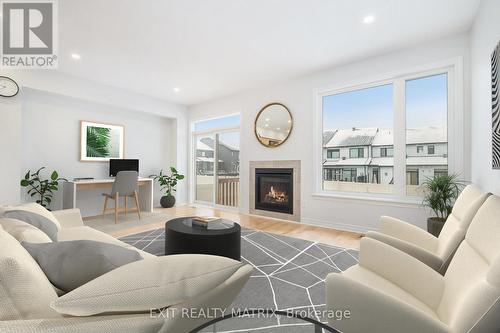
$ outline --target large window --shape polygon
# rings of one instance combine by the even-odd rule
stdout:
[[[406,140],[407,152],[406,164],[407,180],[407,194],[411,196],[422,195],[421,185],[425,180],[440,175],[446,174],[448,169],[448,140],[447,133],[448,99],[447,73],[407,80],[405,81],[406,106]]]
[[[362,192],[391,193],[393,180],[393,162],[391,158],[387,158],[392,152],[393,110],[393,84],[388,84],[367,88],[323,96],[323,127],[324,137],[323,148],[327,157],[323,163],[324,174],[323,189],[333,191]],[[332,160],[330,151],[338,151],[338,160]]]
[[[239,138],[240,140],[239,125],[239,116],[232,116],[223,118],[201,121],[194,124],[193,141],[195,146],[193,150],[194,174],[194,200],[205,203],[215,205],[231,206],[236,207],[239,205],[239,181],[240,159]]]
[[[320,94],[321,101],[322,139],[322,186],[323,191],[376,193],[399,197],[422,196],[422,184],[425,180],[449,173],[448,112],[450,91],[448,82],[454,70],[450,68],[419,75],[402,76],[387,80],[378,85],[354,87]],[[461,111],[455,111],[454,125],[461,128]],[[463,162],[456,159],[453,170],[461,170]],[[463,142],[463,137],[458,129],[456,137],[456,142]],[[458,148],[454,148],[455,156],[461,156]]]

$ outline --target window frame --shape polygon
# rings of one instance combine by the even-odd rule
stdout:
[[[364,155],[364,147],[350,147],[349,150],[349,158],[365,158]],[[354,157],[352,153],[352,151],[357,151],[357,156]],[[361,151],[361,155],[360,153]]]
[[[336,148],[327,148],[327,159],[340,159],[340,149]],[[335,152],[338,153],[338,157],[331,157],[330,154],[331,152]]]
[[[466,140],[470,139],[470,133],[465,133],[464,125],[463,57],[459,57],[431,64],[420,66],[410,70],[402,71],[379,76],[371,79],[365,79],[357,82],[314,90],[314,113],[313,130],[315,134],[313,141],[313,161],[315,177],[313,197],[338,198],[389,202],[406,203],[414,205],[421,204],[421,198],[406,195],[406,116],[405,97],[406,81],[439,74],[447,74],[448,104],[447,120],[448,142],[448,172],[460,174],[464,179],[468,179],[470,171],[465,162],[470,154],[465,147]],[[394,134],[394,193],[388,194],[332,191],[323,189],[322,170],[322,160],[323,148],[322,143],[323,121],[323,97],[331,95],[379,86],[393,83],[393,103],[394,119],[393,124]]]
[[[435,155],[435,145],[428,145],[427,148],[427,155]],[[430,151],[432,147],[432,154]]]

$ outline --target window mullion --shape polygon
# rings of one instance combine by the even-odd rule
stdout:
[[[402,79],[396,79],[393,83],[394,129],[394,187],[395,185],[394,192],[395,196],[402,198],[406,196],[406,189],[405,191],[406,181],[405,173],[406,167],[406,125],[405,102],[405,80],[401,78]]]

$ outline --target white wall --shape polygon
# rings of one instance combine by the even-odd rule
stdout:
[[[175,165],[176,154],[172,149],[170,142],[175,142],[176,133],[172,131],[174,124],[172,119],[158,116],[100,104],[70,97],[32,90],[27,88],[23,90],[22,103],[22,115],[23,119],[21,128],[22,146],[22,175],[28,170],[35,170],[43,166],[47,167],[47,177],[52,170],[57,170],[62,178],[72,179],[76,177],[92,177],[100,179],[109,177],[109,166],[107,162],[80,162],[80,121],[83,120],[123,125],[125,129],[124,136],[125,147],[124,154],[125,158],[136,158],[140,160],[140,176],[145,177],[158,172],[160,168],[166,169],[171,165]],[[82,191],[79,195],[77,204],[85,217],[99,214],[102,209],[103,198],[100,191]],[[61,191],[59,191],[55,201],[52,205],[52,209],[62,209]],[[157,187],[154,194],[155,200],[155,206],[159,205],[160,192]],[[29,200],[28,196],[24,195],[23,201]]]
[[[468,88],[469,58],[468,35],[461,35],[410,48],[396,52],[328,70],[272,86],[258,89],[189,107],[190,121],[239,112],[241,113],[241,212],[249,212],[249,160],[270,160],[285,159],[302,161],[302,222],[313,224],[326,225],[341,229],[363,231],[376,228],[379,216],[385,214],[403,218],[423,227],[428,213],[418,205],[372,201],[363,201],[348,199],[318,197],[314,195],[313,140],[313,120],[315,91],[334,85],[346,85],[354,82],[371,79],[395,72],[403,71],[457,57],[463,57],[465,78],[464,101],[466,117],[469,116],[469,99]],[[265,148],[256,141],[253,132],[254,118],[262,106],[271,102],[279,102],[284,104],[290,109],[294,119],[294,128],[288,141],[279,147],[271,149]],[[467,162],[464,176],[468,178],[470,169]],[[468,147],[464,147],[464,154],[468,157]],[[464,131],[468,137],[469,130],[465,127]]]
[[[18,96],[0,101],[0,181],[0,203],[10,203],[17,204],[20,200],[20,185],[19,185],[21,170],[21,134],[19,130],[21,123],[21,109],[19,101],[21,97]]]
[[[477,183],[485,189],[499,195],[500,193],[500,170],[493,170],[492,165],[491,140],[492,136],[491,101],[491,68],[490,57],[498,42],[500,42],[500,1],[496,0],[482,0],[471,33],[471,86],[472,142],[471,154],[472,166],[472,180]]]
[[[0,188],[0,204],[18,203],[20,199],[19,177],[26,169],[44,165],[61,170],[62,175],[68,178],[85,176],[94,177],[103,177],[107,175],[106,167],[101,163],[79,162],[79,119],[105,121],[126,125],[126,157],[136,156],[141,159],[141,169],[145,174],[154,168],[167,168],[171,165],[176,165],[181,172],[187,173],[187,159],[188,125],[185,106],[138,94],[74,77],[55,71],[17,71],[9,70],[1,73],[15,79],[21,87],[20,95],[14,99],[0,99],[0,128],[7,124],[8,130],[0,130],[0,142],[6,143],[1,152],[3,156],[9,156],[9,163],[0,163],[0,183],[5,185]],[[178,184],[177,201],[182,203],[187,201],[187,181]],[[93,213],[94,204],[91,200],[87,203],[83,203],[86,213]],[[37,122],[48,126],[49,134],[43,133]],[[53,151],[54,142],[65,149]],[[55,142],[58,134],[62,134],[61,142]],[[55,208],[60,207],[60,202],[55,202]],[[16,175],[11,173],[17,168]],[[47,148],[43,143],[47,139]]]

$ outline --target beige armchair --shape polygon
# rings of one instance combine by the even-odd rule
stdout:
[[[350,310],[350,316],[340,320],[331,320],[330,325],[345,333],[369,332],[374,333],[413,333],[430,332],[435,333],[500,332],[500,324],[498,318],[500,307],[500,218],[500,197],[490,196],[478,211],[453,258],[445,275],[441,275],[431,268],[415,258],[391,246],[370,238],[362,238],[359,265],[353,266],[341,274],[329,274],[326,280],[327,310]]]
[[[382,216],[380,220],[379,232],[368,232],[365,236],[377,240],[392,246],[418,259],[440,273],[444,274],[454,253],[463,239],[472,220],[478,210],[490,194],[482,192],[476,185],[468,185],[462,192],[455,202],[453,209],[447,220],[439,237],[436,237],[421,229],[413,225],[398,219],[386,216]]]

